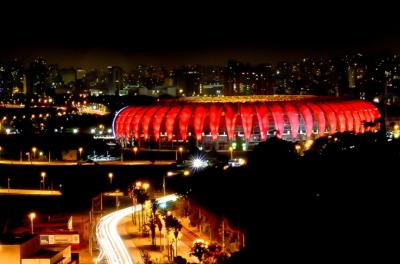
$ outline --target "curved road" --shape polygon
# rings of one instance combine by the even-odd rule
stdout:
[[[120,236],[118,232],[117,227],[120,221],[125,217],[129,215],[135,211],[140,211],[142,206],[138,206],[125,208],[114,212],[102,217],[97,225],[96,232],[97,239],[100,246],[100,254],[97,261],[101,261],[104,257],[109,264],[131,264],[139,262],[139,260],[132,260],[129,253]],[[172,194],[157,199],[157,201],[161,203],[170,201],[174,201],[178,198],[176,195]]]

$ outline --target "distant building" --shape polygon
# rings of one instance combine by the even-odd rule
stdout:
[[[183,93],[187,96],[192,96],[199,95],[200,81],[200,73],[195,68],[191,68],[187,67],[183,69],[181,69],[176,71],[176,85],[178,90],[183,90]]]
[[[47,61],[40,57],[37,57],[31,64],[30,71],[29,69],[30,82],[29,80],[30,87],[29,92],[34,94],[41,95],[48,95],[49,93],[48,74],[48,70]]]
[[[86,76],[86,70],[81,69],[77,69],[76,72],[76,79],[79,80],[84,79]]]
[[[176,97],[177,95],[177,88],[174,86],[157,86],[153,89],[150,89],[140,84],[135,84],[137,85],[127,85],[122,89],[119,92],[119,96],[125,96],[129,95],[134,96],[142,95],[146,96],[157,97],[164,95],[167,95],[172,97]]]
[[[64,84],[65,85],[69,84],[70,83],[75,83],[77,79],[77,71],[73,68],[64,68],[66,69],[61,69],[60,72],[61,77]]]
[[[216,83],[214,84],[200,84],[200,89],[199,94],[205,96],[220,96],[224,95],[224,85],[222,84]]]
[[[122,68],[117,66],[108,66],[108,71],[110,78],[111,86],[109,86],[108,96],[109,95],[119,95],[119,91],[121,90],[123,85],[122,78]]]
[[[349,85],[348,85],[350,89],[356,88],[356,69],[353,67],[349,67],[348,74],[348,81]]]
[[[28,88],[26,75],[24,74],[22,78],[22,82],[23,86],[22,92],[23,94],[27,94]]]
[[[126,85],[123,89],[119,90],[119,96],[120,96],[135,95],[133,96],[139,95],[139,89],[145,87],[139,84],[134,85],[130,84],[132,85]]]

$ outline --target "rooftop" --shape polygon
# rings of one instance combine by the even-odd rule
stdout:
[[[236,103],[253,102],[280,101],[291,101],[304,100],[317,99],[320,97],[309,95],[251,95],[249,96],[227,96],[209,97],[205,96],[185,97],[180,98],[177,100],[181,102],[204,103],[227,103],[232,102]],[[331,97],[326,97],[329,98]]]
[[[0,244],[3,245],[19,245],[24,243],[28,241],[34,237],[36,235],[32,234],[21,234],[19,235],[1,235],[0,238]]]
[[[31,256],[28,257],[28,259],[46,259],[51,258],[58,254],[59,252],[60,251],[45,249],[40,249],[39,251],[35,252],[35,254]]]

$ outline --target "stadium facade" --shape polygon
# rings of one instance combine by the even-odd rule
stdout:
[[[227,143],[239,139],[250,144],[265,140],[270,137],[275,136],[291,141],[297,141],[330,135],[339,132],[346,132],[363,133],[378,127],[377,121],[381,116],[379,111],[372,103],[361,100],[350,100],[333,97],[303,96],[236,96],[232,97],[193,97],[160,101],[153,105],[137,106],[128,106],[117,112],[113,122],[113,130],[115,138],[127,142],[147,142],[151,141],[166,142],[185,142],[191,137],[199,143]]]

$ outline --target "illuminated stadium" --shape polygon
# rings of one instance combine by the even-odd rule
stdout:
[[[117,112],[113,122],[114,137],[122,142],[146,142],[150,141],[163,142],[185,142],[191,138],[199,144],[220,144],[224,145],[237,139],[253,144],[267,139],[274,136],[291,141],[296,141],[325,136],[339,132],[346,132],[363,133],[375,128],[377,119],[381,116],[377,108],[371,103],[360,100],[351,100],[329,97],[305,96],[237,96],[233,97],[195,97],[161,101],[154,105],[138,106],[128,106]]]

